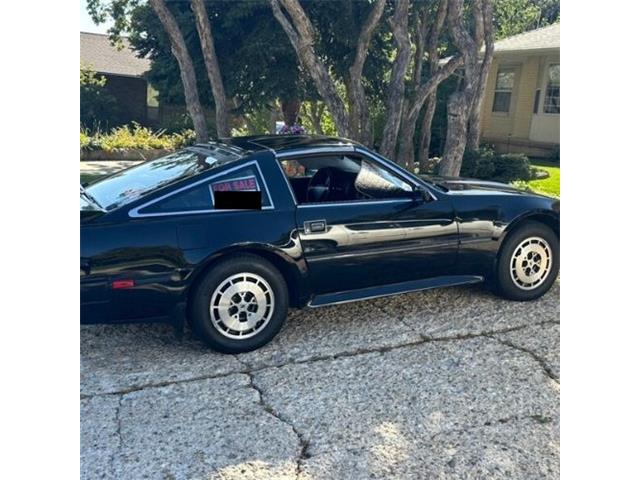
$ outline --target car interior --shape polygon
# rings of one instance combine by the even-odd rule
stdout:
[[[374,199],[405,198],[411,196],[413,189],[409,184],[394,174],[367,160],[359,157],[347,155],[335,155],[331,156],[312,156],[281,160],[282,167],[290,183],[298,204],[350,201]]]

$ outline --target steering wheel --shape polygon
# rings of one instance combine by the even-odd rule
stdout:
[[[344,189],[338,184],[335,169],[331,167],[326,167],[318,170],[316,172],[310,180],[307,190],[307,202],[320,202],[330,200],[334,198],[336,194]]]

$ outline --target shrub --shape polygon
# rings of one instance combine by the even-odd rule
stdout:
[[[80,74],[80,124],[90,128],[96,128],[100,126],[117,124],[119,122],[120,110],[115,97],[109,93],[105,87],[107,81],[106,77],[97,74],[90,68],[81,65]]]
[[[508,183],[517,180],[529,180],[531,177],[531,169],[527,155],[522,154],[496,154],[495,151],[487,147],[482,147],[478,150],[465,152],[460,175],[464,177],[470,177],[487,180],[491,180]]]
[[[99,131],[95,132],[91,137],[86,130],[81,130],[80,135],[81,148],[87,149],[111,151],[134,149],[157,149],[174,150],[194,142],[195,134],[192,130],[185,130],[179,133],[167,134],[162,130],[158,131],[154,131],[135,123],[131,126],[123,126],[112,129],[110,133],[106,134]]]
[[[80,135],[80,149],[84,149],[89,147],[91,142],[91,137],[87,132],[86,130],[82,129],[81,128]]]
[[[529,180],[531,177],[531,169],[527,155],[522,154],[510,153],[509,154],[496,155],[494,162],[495,169],[493,178],[498,181],[507,183],[516,180]]]
[[[469,177],[481,179],[489,179],[493,177],[495,169],[494,163],[495,153],[492,149],[482,147],[477,150],[473,150],[465,151],[460,174],[463,177]]]

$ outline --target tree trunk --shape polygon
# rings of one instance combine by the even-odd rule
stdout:
[[[321,121],[325,106],[316,101],[311,102],[310,109],[310,118],[316,134],[322,135],[324,134],[322,125]]]
[[[468,102],[463,91],[459,91],[452,94],[449,98],[447,106],[447,133],[445,145],[445,152],[439,166],[439,175],[444,176],[455,177],[459,176],[466,144],[468,120]]]
[[[228,115],[225,92],[211,31],[211,27],[204,2],[204,0],[192,0],[192,7],[199,36],[202,51],[215,105],[217,137],[225,137],[229,135]]]
[[[206,119],[201,104],[197,88],[197,84],[195,71],[192,60],[183,37],[181,33],[177,22],[167,7],[164,0],[149,0],[149,3],[156,14],[169,38],[171,46],[171,50],[178,63],[185,96],[186,108],[192,120],[196,134],[196,140],[199,142],[205,142],[209,140],[207,129]]]
[[[402,128],[399,134],[400,143],[399,143],[398,164],[413,173],[414,172],[415,152],[413,141],[417,123],[417,119],[405,113],[403,116]]]
[[[373,8],[369,14],[362,28],[358,39],[354,61],[349,70],[349,79],[347,83],[347,93],[349,104],[350,127],[352,132],[357,132],[358,134],[356,139],[365,145],[371,147],[373,142],[370,116],[364,89],[362,82],[362,73],[368,50],[371,39],[383,13],[385,4],[385,0],[377,0]]]
[[[452,74],[461,62],[461,58],[454,58],[441,67],[439,63],[438,46],[439,36],[446,17],[448,0],[440,0],[435,20],[430,29],[426,27],[430,11],[427,5],[423,10],[419,20],[417,21],[416,32],[417,41],[413,77],[414,86],[412,95],[405,101],[401,132],[399,138],[399,162],[413,171],[415,159],[414,135],[417,128],[418,117],[424,103],[429,98],[435,98],[435,93],[438,85]],[[425,49],[429,57],[429,78],[427,82],[421,83],[422,72],[424,60],[423,56]],[[430,123],[427,128],[430,130]]]
[[[393,64],[387,100],[387,116],[380,151],[382,155],[392,159],[396,159],[396,151],[397,139],[403,111],[405,88],[405,76],[409,63],[411,52],[411,46],[408,33],[408,22],[409,0],[397,0],[395,13],[390,21],[394,39],[397,46],[397,53]]]
[[[469,114],[469,120],[467,146],[470,150],[476,150],[479,148],[481,132],[481,118],[482,102],[485,91],[486,83],[486,79],[480,81],[474,99],[473,99]]]
[[[291,99],[281,99],[281,108],[284,119],[284,121],[287,126],[291,126],[297,123],[297,121],[300,109],[300,102],[296,97]]]
[[[433,119],[435,113],[437,96],[435,91],[427,98],[426,102],[421,132],[419,150],[420,168],[420,172],[423,173],[427,170],[431,140],[431,131]]]
[[[406,101],[403,115],[402,128],[403,132],[400,138],[400,149],[399,162],[405,165],[413,165],[415,157],[413,142],[413,136],[415,132],[420,110],[428,97],[434,95],[439,84],[453,73],[457,67],[461,65],[462,61],[461,57],[454,57],[441,67],[430,77],[428,81],[419,86],[413,98],[413,102]]]
[[[472,6],[476,30],[475,39],[465,29],[463,25],[463,0],[449,0],[449,30],[454,44],[461,53],[464,60],[464,85],[463,89],[452,94],[448,102],[447,121],[447,136],[444,152],[439,171],[441,175],[454,176],[459,175],[467,141],[469,118],[482,78],[484,68],[490,68],[490,57],[487,63],[480,62],[479,51],[483,38],[486,43],[489,38],[490,48],[492,52],[492,11],[491,0],[473,0]]]
[[[492,18],[493,14],[491,2],[489,2],[479,13],[482,19],[476,22],[476,28],[482,31],[485,47],[484,55],[478,84],[469,117],[469,125],[467,145],[469,149],[476,150],[479,148],[481,132],[481,117],[483,101],[486,92],[486,88],[494,51],[493,28]]]
[[[315,30],[301,6],[298,0],[270,0],[271,5],[274,15],[286,33],[295,51],[299,61],[309,73],[319,93],[332,115],[338,131],[341,136],[352,137],[352,133],[350,129],[348,115],[343,102],[338,93],[334,82],[329,73],[327,68],[318,57],[314,49]],[[290,17],[291,21],[283,14],[282,7],[285,8]]]
[[[421,131],[419,150],[420,171],[423,172],[427,170],[430,149],[432,124],[437,102],[437,87],[427,98]],[[429,60],[429,72],[432,76],[439,69],[439,58],[438,45],[440,33],[444,25],[446,18],[448,6],[448,0],[440,0],[436,14],[436,19],[428,35],[426,48],[428,52]]]

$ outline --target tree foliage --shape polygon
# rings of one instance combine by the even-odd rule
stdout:
[[[397,10],[405,1],[347,0],[246,0],[240,1],[206,0],[205,4],[226,99],[225,105],[233,118],[232,132],[270,132],[283,104],[289,110],[300,105],[299,116],[308,132],[331,133],[351,134],[354,139],[379,147],[387,133],[386,153],[409,166],[416,157],[423,161],[430,153],[441,153],[446,128],[447,106],[452,95],[468,90],[462,110],[470,112],[468,122],[476,122],[479,113],[477,100],[483,88],[468,88],[470,83],[477,84],[475,78],[487,73],[477,66],[482,55],[464,53],[460,41],[453,41],[450,19],[445,22],[438,12],[449,18],[452,4],[460,6],[459,23],[474,41],[473,50],[487,43],[476,33],[481,26],[476,11],[482,0],[409,0],[406,16]],[[151,70],[146,74],[163,104],[185,104],[185,88],[167,31],[148,2],[141,0],[88,0],[89,10],[97,21],[112,18],[114,24],[110,32],[114,41],[126,32],[136,53],[151,59]],[[499,39],[559,21],[559,0],[485,0],[493,5],[492,38]],[[203,50],[202,21],[198,30],[191,0],[162,0],[177,23],[195,72],[196,91],[203,106],[214,109],[215,104]],[[297,49],[282,19],[297,29],[295,9],[302,10],[311,34]],[[316,63],[326,70],[326,76],[317,75],[302,58],[299,48],[306,49],[311,45]],[[449,56],[458,62],[445,71],[443,59]],[[478,131],[471,126],[468,130],[473,143],[477,143]],[[367,30],[377,5],[381,12]],[[399,66],[398,59],[405,59],[409,51],[409,62]],[[466,138],[456,145],[464,150]],[[457,66],[455,77],[445,80]],[[277,18],[277,5],[283,18]],[[326,94],[331,90],[334,103]],[[457,147],[456,158],[462,155]]]
[[[552,24],[559,20],[560,12],[560,7],[559,0],[494,0],[494,19],[496,28],[495,35],[497,40],[507,37]]]
[[[106,88],[107,78],[98,74],[89,67],[80,65],[80,122],[82,127],[93,130],[100,128],[107,128],[115,125],[119,123],[119,108],[115,98],[110,94]]]

